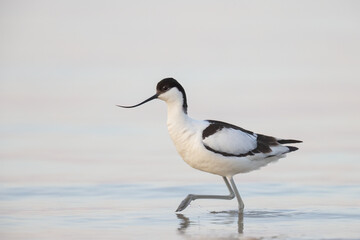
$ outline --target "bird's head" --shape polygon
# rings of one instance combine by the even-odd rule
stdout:
[[[187,113],[187,103],[186,94],[184,88],[173,78],[165,78],[158,83],[156,87],[156,94],[147,99],[140,103],[132,106],[128,106],[118,105],[117,106],[125,108],[133,108],[155,99],[159,99],[165,101],[166,103],[181,102],[182,102],[182,106],[185,113]]]

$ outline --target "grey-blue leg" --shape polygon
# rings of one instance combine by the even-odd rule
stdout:
[[[230,180],[232,187],[233,191],[234,190],[238,203],[239,209],[239,213],[242,213],[244,209],[244,204],[238,191],[235,183],[232,176],[231,178],[230,176]]]
[[[229,195],[201,195],[189,194],[181,203],[177,209],[176,212],[179,212],[183,210],[189,205],[191,201],[198,199],[219,199],[230,200],[234,198],[235,196],[239,199],[241,200],[239,193],[238,193],[236,188],[235,183],[234,184],[231,176],[230,181],[232,181],[231,185],[232,183],[234,188],[234,185],[236,190],[234,194],[234,192],[230,185],[230,184],[227,178],[225,177],[223,177],[225,183],[230,193]],[[239,208],[240,210],[240,205]],[[237,196],[236,194],[237,192]]]

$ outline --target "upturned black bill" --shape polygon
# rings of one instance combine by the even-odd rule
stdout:
[[[127,106],[117,105],[118,107],[127,108],[133,108],[141,105],[152,100],[156,99],[158,96],[158,94],[157,94],[153,95],[153,96],[138,104],[131,106]]]

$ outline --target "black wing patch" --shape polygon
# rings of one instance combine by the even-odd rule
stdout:
[[[301,143],[303,142],[299,140],[287,139],[282,139],[277,141],[279,142],[277,143],[284,144],[288,144],[297,143]]]
[[[219,121],[213,120],[205,120],[211,123],[210,124],[207,128],[203,130],[202,138],[204,139],[209,136],[212,135],[218,131],[219,131],[224,128],[230,128],[238,130],[252,135],[253,133],[253,132],[231,124]]]
[[[245,153],[238,154],[234,154],[220,151],[214,149],[204,144],[205,148],[215,153],[220,154],[224,156],[243,157],[250,156],[254,155],[258,153],[271,153],[271,146],[276,146],[281,144],[294,143],[300,143],[303,141],[288,139],[277,139],[273,137],[260,134],[256,134],[257,138],[256,139],[257,147]],[[211,120],[206,120],[211,124],[203,130],[202,137],[203,140],[208,137],[225,128],[229,128],[236,129],[251,135],[255,135],[253,132],[231,124],[219,121]],[[299,148],[288,146],[289,152],[297,150]],[[272,155],[268,156],[271,157]]]

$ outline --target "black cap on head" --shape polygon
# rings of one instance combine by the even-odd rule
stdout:
[[[158,83],[156,88],[157,92],[159,95],[167,91],[172,88],[176,87],[182,94],[184,99],[183,100],[183,108],[185,113],[187,113],[187,100],[185,91],[183,87],[173,78],[165,78]]]
[[[186,114],[187,112],[187,101],[185,91],[183,87],[173,78],[165,78],[158,83],[156,89],[157,90],[156,94],[140,103],[135,105],[130,106],[116,105],[123,108],[132,108],[137,107],[145,103],[158,98],[159,95],[166,92],[172,88],[176,87],[182,94],[183,98],[183,109]]]

